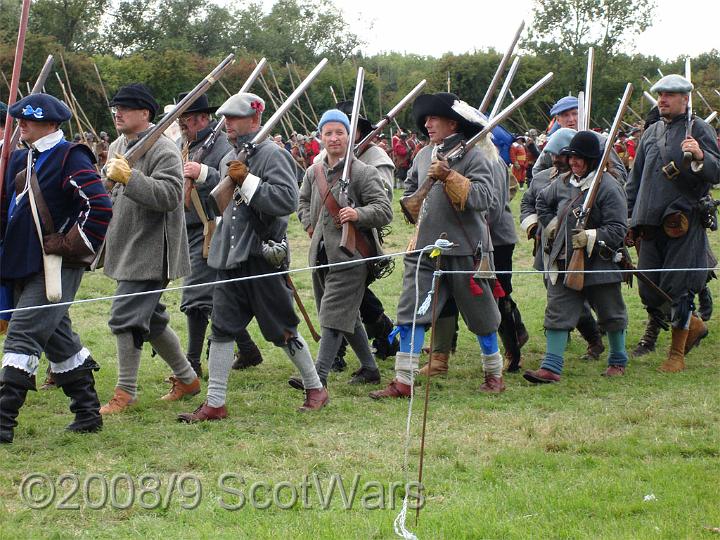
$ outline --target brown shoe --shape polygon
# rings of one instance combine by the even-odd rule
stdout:
[[[625,367],[617,365],[611,365],[607,367],[606,371],[601,374],[602,376],[609,377],[624,376],[625,372]]]
[[[101,415],[107,415],[122,412],[137,402],[137,398],[135,398],[128,393],[121,389],[116,387],[113,396],[107,404],[101,407],[99,411]]]
[[[298,408],[298,412],[305,412],[319,410],[329,403],[329,395],[326,388],[322,387],[317,389],[309,389],[305,391],[305,400],[302,406]]]
[[[581,360],[588,361],[594,361],[599,359],[601,355],[605,350],[605,347],[603,343],[601,338],[597,339],[599,340],[589,343],[585,354],[581,356]]]
[[[700,341],[706,337],[709,332],[706,324],[697,315],[693,314],[691,317],[686,341],[684,349],[684,353],[686,354],[700,343]]]
[[[535,383],[542,384],[558,382],[561,380],[559,375],[544,368],[541,368],[537,370],[527,370],[523,375],[524,378],[530,382]]]
[[[672,373],[681,371],[685,369],[684,354],[685,347],[689,331],[686,329],[672,327],[671,332],[672,330],[672,340],[668,356],[658,369],[660,372]]]
[[[438,375],[445,375],[448,371],[448,364],[449,354],[437,352],[431,355],[428,363],[419,370],[419,374],[423,377],[431,376],[432,377]]]
[[[184,383],[174,376],[170,376],[170,380],[172,383],[172,387],[169,393],[161,397],[160,400],[171,401],[176,401],[186,396],[192,396],[197,395],[200,391],[200,383],[199,378],[196,377],[191,383],[187,384]]]
[[[491,375],[486,374],[485,376],[484,383],[480,387],[480,392],[486,393],[497,394],[502,393],[506,388],[503,381],[503,377],[498,377]]]
[[[214,421],[223,419],[227,417],[227,411],[225,405],[218,407],[211,407],[205,402],[192,413],[182,413],[178,415],[177,419],[179,422],[190,423],[195,423],[207,421]]]
[[[410,397],[412,390],[411,386],[400,382],[396,380],[392,380],[385,389],[371,392],[369,394],[370,397],[376,400],[386,398],[403,398]]]

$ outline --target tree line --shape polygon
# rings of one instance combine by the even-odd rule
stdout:
[[[207,0],[35,0],[32,5],[21,80],[23,93],[33,82],[48,54],[55,54],[57,77],[52,73],[45,90],[62,98],[59,79],[65,79],[59,57],[63,58],[74,95],[97,130],[112,131],[112,123],[97,72],[110,96],[123,84],[142,81],[149,85],[162,105],[172,103],[179,93],[193,88],[227,53],[234,52],[238,60],[221,80],[227,91],[236,92],[254,67],[254,61],[265,56],[274,69],[265,73],[266,86],[277,96],[277,86],[287,95],[323,56],[331,61],[307,92],[317,114],[340,100],[351,98],[358,65],[365,67],[364,110],[371,120],[377,120],[422,79],[428,79],[427,92],[451,90],[473,105],[479,105],[504,52],[493,49],[435,57],[394,53],[362,55],[360,38],[350,30],[340,11],[328,0],[279,0],[265,13],[259,3],[237,0],[221,6]],[[514,132],[546,127],[549,107],[562,95],[575,94],[584,87],[587,49],[595,46],[592,125],[603,128],[611,122],[626,83],[631,81],[636,88],[631,107],[641,117],[650,109],[641,92],[662,73],[682,73],[684,57],[669,61],[630,52],[622,44],[652,25],[653,0],[637,0],[631,5],[619,0],[545,0],[536,2],[533,22],[520,46],[521,63],[510,90],[517,96],[550,70],[555,74],[554,80],[525,105],[506,127]],[[714,110],[720,107],[720,52],[713,50],[693,59],[693,81]],[[13,64],[20,0],[0,0],[0,70],[9,78]],[[299,102],[305,113],[289,119],[294,131],[311,131],[314,117],[306,100]],[[208,92],[211,103],[220,104],[228,95],[218,83]],[[262,84],[256,83],[252,90],[266,100],[271,113],[274,104]],[[403,127],[413,126],[409,108],[397,119]],[[701,117],[711,113],[701,100],[694,101]],[[7,101],[8,89],[0,80],[0,100]]]

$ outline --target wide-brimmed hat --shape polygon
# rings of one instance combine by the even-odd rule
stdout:
[[[461,100],[456,94],[444,92],[433,94],[422,94],[414,101],[412,111],[418,128],[424,135],[429,136],[424,124],[426,116],[437,116],[450,119],[458,122],[458,129],[466,138],[470,138],[480,132],[485,123],[478,110]]]
[[[561,150],[560,154],[571,156],[573,155],[585,158],[585,159],[594,160],[600,159],[602,152],[598,135],[591,131],[579,131],[572,139],[569,145]]]
[[[209,113],[211,114],[216,112],[219,106],[210,106],[208,99],[206,94],[201,94],[195,101],[191,103],[190,107],[186,109],[184,114],[193,113]],[[178,95],[177,100],[178,103],[190,93],[188,92],[183,92]]]
[[[370,121],[361,115],[359,115],[358,120],[358,129],[361,135],[361,138],[363,138],[376,128],[372,125]],[[347,115],[350,120],[352,116],[353,101],[347,100],[348,101],[343,101],[336,104],[336,109],[341,111]]]

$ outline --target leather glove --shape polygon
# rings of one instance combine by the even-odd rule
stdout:
[[[444,160],[436,160],[432,162],[428,171],[428,175],[437,180],[442,182],[446,182],[445,181],[451,171],[448,162]]]
[[[463,176],[456,171],[450,170],[444,181],[445,185],[445,190],[453,203],[458,206],[460,211],[463,211],[469,194],[471,183],[468,179]]]
[[[537,223],[533,223],[533,224],[529,226],[526,233],[527,233],[527,239],[530,240],[535,238],[538,229],[538,225]]]
[[[632,247],[635,246],[636,242],[636,233],[634,229],[630,228],[629,228],[626,234],[624,241],[624,245],[628,247]]]
[[[275,267],[280,267],[287,258],[288,248],[287,240],[283,239],[281,242],[277,242],[270,240],[262,243],[261,250],[263,258],[270,264]]]
[[[242,186],[243,183],[249,172],[249,170],[247,166],[244,162],[236,160],[228,162],[228,169],[227,174],[232,181],[238,186]]]
[[[572,247],[575,249],[582,249],[586,247],[588,243],[588,237],[586,231],[581,229],[572,229]]]
[[[85,242],[80,234],[78,225],[76,223],[71,230],[66,234],[60,233],[54,233],[43,237],[43,247],[46,254],[53,254],[71,258],[81,258],[91,256],[94,252]]]
[[[548,241],[553,242],[556,236],[559,223],[558,222],[557,216],[552,219],[544,229],[545,237]]]
[[[114,158],[109,159],[106,165],[106,174],[109,179],[115,182],[125,185],[129,182],[132,170],[128,162],[125,157],[116,153]]]

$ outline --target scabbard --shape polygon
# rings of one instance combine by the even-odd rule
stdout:
[[[289,287],[292,289],[294,298],[297,305],[300,310],[304,320],[315,342],[320,342],[320,336],[317,332],[311,320],[295,286],[290,276],[286,274],[286,281]]]

